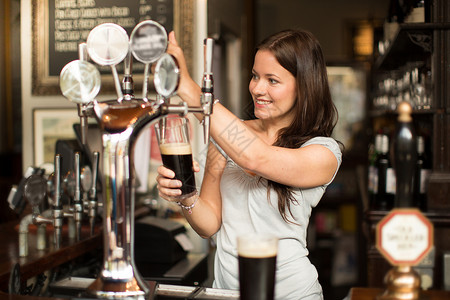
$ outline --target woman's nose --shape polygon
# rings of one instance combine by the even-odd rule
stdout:
[[[266,87],[263,81],[264,80],[257,80],[259,81],[255,81],[250,85],[251,87],[251,92],[255,95],[262,95],[265,93],[266,89]]]

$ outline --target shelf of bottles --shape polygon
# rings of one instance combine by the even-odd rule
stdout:
[[[390,138],[388,134],[380,133],[375,135],[375,140],[369,149],[368,186],[370,209],[376,211],[386,211],[391,210],[394,206],[394,202],[396,190],[396,178],[395,173],[391,159],[390,150]],[[417,160],[415,168],[413,191],[413,206],[418,208],[423,211],[427,211],[426,198],[428,177],[431,173],[432,166],[426,143],[426,137],[418,135],[417,140]]]
[[[450,22],[432,22],[431,9],[431,0],[417,0],[407,1],[391,0],[387,16],[383,26],[383,34],[379,41],[375,41],[377,51],[374,55],[373,72],[372,106],[371,115],[376,116],[395,112],[397,105],[402,101],[407,101],[411,103],[415,114],[434,113],[432,100],[433,88],[431,64],[431,57],[433,50],[433,41],[434,33],[438,30],[450,30]]]
[[[390,150],[391,134],[395,131],[396,110],[399,103],[406,100],[412,105],[416,129],[418,159],[414,179],[414,206],[423,211],[427,211],[426,199],[427,183],[432,167],[432,118],[439,111],[433,104],[433,93],[432,58],[434,31],[444,29],[450,29],[450,23],[431,23],[430,0],[403,1],[391,0],[388,15],[383,26],[383,34],[380,40],[375,42],[377,47],[373,62],[372,73],[371,109],[369,115],[372,119],[373,130],[374,134],[369,149],[368,176],[369,207],[370,211],[387,211],[393,208],[394,204],[396,184],[395,172],[391,160]]]

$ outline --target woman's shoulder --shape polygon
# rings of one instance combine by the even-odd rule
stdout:
[[[341,160],[342,152],[342,150],[340,144],[333,138],[331,137],[319,136],[317,137],[311,138],[311,139],[305,142],[302,146],[303,147],[311,145],[320,145],[325,147],[331,150],[339,160]]]

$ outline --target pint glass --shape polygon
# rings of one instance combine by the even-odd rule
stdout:
[[[274,296],[276,261],[278,242],[277,237],[262,235],[243,235],[238,238],[239,275],[240,289],[240,300],[273,300]]]
[[[187,198],[193,195],[197,192],[195,182],[195,177],[193,167],[192,151],[189,136],[189,124],[188,119],[184,117],[174,116],[170,115],[160,121],[155,127],[162,159],[163,165],[175,172],[175,178],[182,182],[181,190],[182,194],[177,198],[182,199]]]

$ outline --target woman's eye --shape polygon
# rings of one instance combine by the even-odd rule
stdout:
[[[252,74],[252,79],[255,79],[253,80],[258,79],[258,76],[256,74]]]
[[[275,84],[279,82],[278,81],[274,79],[269,79],[269,81],[271,84]]]

